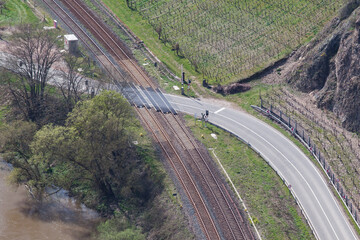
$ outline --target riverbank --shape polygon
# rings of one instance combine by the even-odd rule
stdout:
[[[41,203],[34,201],[30,196],[26,189],[23,185],[16,187],[8,183],[7,179],[11,170],[11,166],[9,165],[0,158],[0,239],[5,240],[26,240],[30,239],[45,240],[51,239],[54,240],[73,240],[92,239],[93,230],[100,219],[95,212],[86,208],[70,198],[61,195],[48,199]]]

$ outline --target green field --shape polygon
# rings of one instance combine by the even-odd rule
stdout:
[[[24,23],[36,23],[39,21],[37,17],[34,14],[31,9],[24,1],[18,0],[8,0],[5,5],[5,6],[0,14],[0,26],[17,25],[15,24]]]
[[[130,8],[139,12],[158,32],[162,41],[174,46],[178,44],[180,49],[179,54],[189,59],[195,68],[209,78],[221,82],[226,82],[246,77],[260,70],[276,60],[283,57],[315,35],[328,20],[335,15],[339,8],[343,5],[343,1],[333,0],[314,1],[308,0],[250,0],[246,1],[236,0],[232,1],[228,0],[161,0],[157,1],[143,0],[129,0],[128,4]]]
[[[207,128],[201,126],[201,122],[195,123],[193,117],[187,116],[186,120],[196,138],[200,140],[207,148],[214,148],[214,151],[234,183],[238,191],[245,202],[260,233],[263,239],[314,239],[310,229],[301,213],[299,208],[287,187],[271,167],[257,154],[246,145],[230,134],[210,124]],[[209,135],[214,132],[217,136],[217,141]]]

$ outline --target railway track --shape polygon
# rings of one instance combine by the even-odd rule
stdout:
[[[211,160],[209,155],[202,151],[186,128],[179,116],[171,114],[163,114],[147,108],[135,108],[140,119],[151,133],[154,139],[161,147],[164,155],[172,167],[177,176],[194,208],[200,225],[207,239],[255,239],[249,227],[247,220],[243,218],[237,205],[233,200]],[[71,14],[82,23],[101,45],[91,39],[89,35],[65,9],[54,0],[43,0],[51,10],[59,16],[93,54],[115,81],[128,82],[133,82],[144,88],[158,89],[156,85],[137,64],[131,53],[107,26],[103,23],[81,2],[77,0],[60,0],[65,7],[70,10]]]

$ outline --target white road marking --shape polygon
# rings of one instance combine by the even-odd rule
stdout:
[[[216,114],[217,114],[222,111],[226,109],[224,107],[214,112]]]
[[[305,153],[300,150],[294,143],[284,136],[279,132],[275,129],[271,128],[277,135],[284,139],[288,142],[294,147],[295,147],[298,152],[305,158],[309,160]],[[345,219],[347,219],[348,218],[344,215],[343,210],[341,210],[338,203],[333,195],[333,194],[327,186],[326,188],[327,190],[332,199],[336,206],[339,211],[344,218]],[[323,177],[324,176],[319,173],[319,169],[315,167],[315,166],[311,161],[311,167],[319,174],[321,179],[326,186],[327,184]],[[344,221],[351,232],[354,238],[357,239],[357,238],[353,230],[350,226],[348,221]],[[267,127],[270,127],[266,125],[266,124],[254,117],[259,123]],[[253,117],[252,115],[251,117]]]
[[[242,124],[226,116],[222,115],[218,115],[229,120],[241,126],[250,131],[263,140],[271,146],[287,160],[290,164],[298,173],[305,182],[306,184],[310,189],[317,202],[319,205],[321,210],[324,214],[327,220],[337,239],[339,239],[334,228],[333,227],[329,219],[321,205],[313,190],[305,178],[299,171],[290,161],[289,159],[284,156],[280,150],[279,150],[273,145],[261,136],[249,128]],[[175,103],[179,105],[192,108],[201,110],[202,109],[196,107],[190,106],[183,104]],[[337,203],[334,199],[332,195],[333,194],[330,194],[338,209],[339,211],[340,209]],[[346,222],[347,225],[351,231],[351,232],[356,240],[357,239],[354,234],[348,223]],[[300,150],[296,147],[297,151],[298,151],[304,156],[307,158],[305,154]],[[272,165],[272,166],[279,174],[279,172],[276,167]],[[276,131],[273,132],[277,133],[280,136],[284,138],[281,134]],[[294,146],[297,146],[294,144],[289,140],[285,138],[288,141]],[[326,183],[325,182],[321,176],[318,171],[317,171],[324,183]],[[261,152],[253,146],[252,146],[256,151]],[[312,165],[314,164],[310,164],[315,170],[316,168]],[[266,124],[259,121],[257,122],[259,122],[264,125]],[[331,193],[329,189],[327,189],[329,193]],[[227,130],[231,132],[230,130],[225,128]],[[340,211],[342,215],[342,211]],[[295,191],[294,194],[296,195]],[[305,208],[304,211],[306,212]]]
[[[219,115],[238,124],[250,131],[267,143],[276,150],[279,154],[283,156],[287,161],[296,171],[301,177],[309,188],[314,197],[319,205],[321,210],[324,214],[330,226],[334,233],[336,238],[340,240],[336,233],[336,232],[332,225],[330,220],[329,219],[320,202],[316,196],[313,190],[308,182],[305,178],[290,160],[279,150],[273,145],[264,138],[249,128],[240,123],[235,121],[232,119],[222,115]],[[254,146],[251,147],[255,148],[258,152],[260,152],[258,148],[257,150]]]

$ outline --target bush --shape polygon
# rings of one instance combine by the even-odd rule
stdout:
[[[115,217],[105,222],[100,224],[97,229],[99,233],[98,238],[98,239],[105,240],[143,240],[145,239],[145,235],[141,233],[141,229],[130,227],[130,224],[123,218],[117,217]]]

